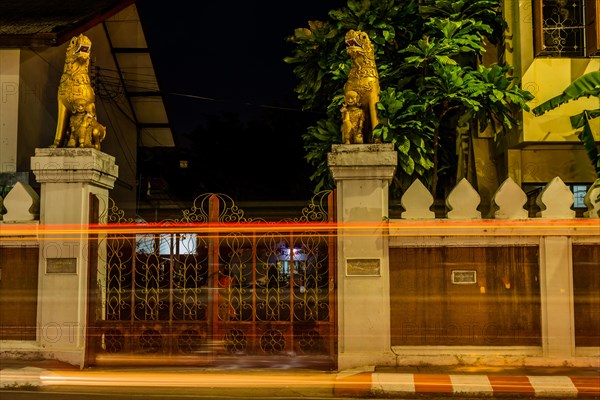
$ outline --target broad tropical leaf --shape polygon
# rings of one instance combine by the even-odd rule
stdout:
[[[561,94],[550,99],[532,109],[532,112],[537,116],[541,115],[566,103],[573,100],[576,100],[582,97],[596,96],[596,97],[600,96],[600,71],[594,71],[583,75],[571,83]]]

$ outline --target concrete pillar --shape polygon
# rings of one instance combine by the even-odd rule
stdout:
[[[388,188],[397,166],[397,154],[392,144],[369,144],[365,145],[333,145],[328,157],[328,164],[337,187],[337,217],[340,227],[338,234],[338,369],[342,370],[360,366],[393,364],[395,359],[391,350],[390,328],[389,266],[387,230],[388,206]]]
[[[88,280],[88,236],[85,229],[89,222],[90,194],[96,195],[100,199],[99,214],[106,215],[108,192],[113,186],[118,174],[118,170],[113,157],[94,149],[43,148],[35,150],[35,156],[31,158],[31,168],[41,186],[40,219],[40,257],[38,291],[38,332],[37,337],[40,350],[49,357],[65,361],[75,365],[83,366],[85,357]],[[44,234],[44,228],[58,230],[49,234]]]
[[[543,348],[544,357],[552,359],[570,359],[575,353],[574,315],[572,306],[574,302],[573,292],[572,263],[572,256],[570,239],[566,237],[554,236],[541,238],[540,277],[541,283],[542,326]]]

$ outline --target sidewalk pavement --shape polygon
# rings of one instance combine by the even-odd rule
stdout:
[[[305,395],[325,397],[407,397],[416,395],[478,397],[497,397],[580,398],[600,399],[600,369],[596,367],[584,368],[547,368],[543,367],[505,368],[457,366],[374,367],[336,372],[327,372],[303,369],[245,369],[176,367],[160,368],[91,368],[82,370],[69,364],[51,360],[25,361],[0,359],[0,388],[13,389],[35,386],[39,390],[52,390],[77,387],[81,391],[97,392],[109,387],[113,390],[117,387],[124,388],[130,391],[178,387],[184,390],[222,389],[233,390],[251,390],[251,395],[261,397],[297,397],[299,392]]]

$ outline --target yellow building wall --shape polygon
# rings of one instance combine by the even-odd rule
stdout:
[[[600,58],[565,58],[535,57],[534,46],[532,0],[505,0],[503,6],[503,14],[508,26],[506,37],[506,51],[505,56],[507,63],[513,66],[513,73],[521,78],[522,87],[532,93],[535,97],[528,105],[532,108],[559,94],[576,79],[586,73],[600,70]],[[536,117],[531,113],[523,112],[523,123],[519,133],[510,141],[511,145],[527,142],[579,142],[577,135],[571,127],[569,117],[587,109],[595,109],[600,108],[600,100],[596,98],[583,98],[568,103],[541,116]],[[592,128],[596,140],[600,140],[600,119],[595,119]]]
[[[536,118],[532,112],[522,111],[522,123],[516,127],[499,147],[501,175],[505,174],[518,183],[546,183],[556,176],[560,176],[563,181],[572,183],[593,182],[595,178],[595,171],[576,132],[570,125],[570,117],[583,111],[600,108],[600,99],[592,97],[569,102]],[[513,67],[513,74],[521,79],[521,86],[536,96],[528,104],[531,109],[558,95],[576,79],[586,73],[600,70],[600,58],[567,58],[535,57],[532,0],[503,0],[503,15],[508,24],[505,57],[507,63]],[[591,124],[596,141],[600,141],[600,119],[594,119]]]
[[[522,79],[523,87],[530,91],[535,97],[528,105],[533,108],[547,100],[561,94],[565,88],[578,78],[587,73],[600,70],[600,59],[594,58],[571,59],[567,58],[536,58],[524,74]],[[529,112],[523,112],[523,129],[521,141],[526,142],[579,142],[577,134],[570,124],[570,117],[585,110],[591,110],[600,108],[600,99],[596,97],[586,97],[571,101],[540,116],[535,116]],[[596,140],[600,141],[600,117],[591,121],[592,130]]]

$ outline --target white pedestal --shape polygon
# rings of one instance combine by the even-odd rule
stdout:
[[[388,215],[388,188],[397,166],[397,154],[392,144],[369,144],[367,145],[333,145],[328,157],[328,163],[337,187],[337,208],[338,222],[341,226],[338,235],[338,369],[342,370],[369,365],[392,365],[395,359],[391,350],[390,331],[389,264],[387,236],[384,232]]]
[[[35,156],[31,158],[31,169],[41,186],[40,219],[40,259],[38,290],[38,328],[37,339],[41,350],[49,357],[65,361],[75,365],[84,366],[86,338],[85,334],[88,303],[88,237],[86,229],[90,219],[90,195],[95,195],[99,200],[99,215],[106,215],[108,192],[113,186],[118,174],[118,170],[113,157],[94,149],[65,149],[43,148],[35,150]],[[44,228],[48,228],[52,234],[44,234]]]

